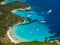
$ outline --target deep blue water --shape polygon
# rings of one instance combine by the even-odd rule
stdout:
[[[55,35],[50,37],[50,38],[55,39],[53,38],[60,39],[59,36],[60,38],[60,1],[58,0],[27,0],[28,3],[29,1],[29,5],[32,5],[30,6],[35,7],[35,10],[39,12],[43,11],[47,11],[48,9],[52,9],[53,11],[53,12],[45,16],[44,14],[45,18],[46,22],[47,20],[46,26],[47,24],[50,29],[50,33],[53,33],[51,34],[55,33]],[[33,2],[33,3],[32,4],[32,2]],[[40,9],[40,10],[39,11],[39,9]]]
[[[34,11],[32,14],[30,14],[31,13],[31,11],[28,12],[28,11],[16,11],[15,14],[19,15],[25,18],[27,18],[27,21],[29,21],[28,23],[16,27],[16,29],[14,30],[15,35],[16,35],[24,39],[29,40],[29,41],[32,41],[37,39],[38,41],[44,41],[46,37],[48,38],[50,35],[53,35],[49,33],[49,31],[50,29],[48,29],[47,25],[44,24],[39,21],[41,21],[44,20],[45,17],[41,16],[38,15],[38,13]],[[31,15],[31,17],[28,17],[29,15]],[[30,12],[30,13],[29,12]]]
[[[27,24],[21,25],[16,27],[16,30],[14,31],[17,36],[22,37],[22,38],[27,40],[32,41],[36,39],[39,41],[44,41],[44,40],[47,36],[48,40],[53,40],[57,39],[60,40],[60,1],[58,0],[22,0],[20,1],[25,2],[30,5],[32,9],[31,10],[31,11],[27,11],[23,10],[25,11],[16,11],[15,14],[19,15],[25,18],[27,18],[27,20],[30,22]],[[47,15],[47,11],[50,9],[52,9],[52,12],[48,14]],[[42,23],[39,21],[41,21],[44,20],[46,21],[46,23]],[[28,18],[26,17],[29,15],[33,15],[32,16]],[[33,12],[34,13],[30,14],[31,12],[32,11]],[[10,0],[10,1],[11,1],[12,0]],[[43,12],[43,13],[42,14],[42,12]]]

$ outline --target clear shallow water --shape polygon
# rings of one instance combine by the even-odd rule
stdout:
[[[33,13],[32,13],[29,11],[30,13],[28,14],[28,12],[27,11],[21,11],[19,12],[19,11],[16,11],[15,14],[20,15],[20,16],[27,18],[28,21],[29,21],[29,23],[23,25],[17,26],[16,29],[14,31],[17,36],[22,37],[23,39],[29,40],[29,41],[32,41],[37,39],[38,41],[44,41],[47,36],[48,39],[50,35],[53,35],[49,33],[49,28],[47,27],[47,25],[41,23],[41,21],[43,21],[45,17],[41,16],[38,15],[37,12],[33,11]],[[30,17],[27,17],[28,15],[31,15]],[[17,13],[18,12],[18,13]],[[31,13],[31,14],[30,14]]]
[[[31,11],[24,11],[26,10],[22,11],[19,11],[19,10],[14,13],[18,15],[19,15],[27,19],[29,22],[28,24],[21,25],[16,27],[16,29],[14,31],[16,36],[20,37],[27,40],[32,41],[37,39],[39,41],[44,41],[44,40],[47,36],[48,40],[52,40],[57,39],[59,40],[60,39],[59,35],[60,37],[60,30],[59,32],[60,28],[60,22],[59,24],[60,20],[59,22],[60,18],[59,13],[60,15],[59,11],[60,7],[59,6],[59,1],[57,0],[54,1],[52,0],[47,1],[49,0],[40,0],[42,1],[38,0],[31,0],[33,1],[29,0],[26,0],[25,2],[31,6],[32,7]],[[53,11],[52,13],[48,14],[47,15],[47,11],[50,9],[54,10]],[[47,22],[45,23],[41,23],[42,20],[45,20]],[[20,1],[24,2],[23,0]],[[33,3],[32,4],[32,2],[33,2]],[[31,13],[32,12],[34,13]],[[29,15],[30,15],[30,16],[29,17]],[[49,34],[49,32],[50,32],[50,33]],[[49,38],[50,37],[52,38]]]
[[[5,4],[16,1],[17,0],[7,0],[3,2],[5,3]],[[25,0],[19,0],[17,1],[26,2],[26,0]]]

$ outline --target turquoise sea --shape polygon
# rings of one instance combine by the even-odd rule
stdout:
[[[16,27],[16,29],[14,30],[15,34],[20,37],[21,37],[27,40],[29,40],[29,41],[33,41],[37,39],[38,41],[44,41],[45,38],[47,37],[47,38],[51,35],[49,32],[50,29],[48,28],[48,26],[43,23],[41,21],[44,21],[45,17],[42,16],[38,16],[37,12],[33,11],[33,13],[30,12],[30,11],[28,12],[27,11],[16,11],[15,14],[19,15],[27,19],[27,21],[30,21],[28,23]],[[29,15],[31,15],[31,17],[28,17]],[[18,12],[18,13],[17,12]],[[30,12],[30,13],[29,12]]]
[[[49,1],[48,0],[45,1],[45,0],[42,0],[40,1],[40,0],[18,0],[18,1],[25,2],[25,3],[29,4],[30,7],[31,7],[31,10],[30,11],[24,10],[23,11],[18,10],[16,12],[14,12],[14,14],[21,16],[26,19],[27,22],[28,21],[28,23],[17,26],[16,29],[15,28],[13,32],[14,32],[14,33],[17,37],[21,37],[22,39],[29,40],[29,41],[34,41],[35,40],[43,42],[45,40],[45,38],[48,38],[48,41],[50,41],[50,40],[55,40],[58,39],[59,40],[60,39],[60,36],[59,35],[60,35],[60,31],[59,32],[60,28],[56,28],[56,30],[55,30],[55,26],[58,26],[57,22],[54,19],[56,19],[58,21],[57,18],[59,18],[59,17],[53,17],[54,15],[56,16],[56,15],[59,15],[56,13],[56,15],[55,15],[55,12],[60,8],[57,9],[57,7],[56,7],[57,5],[59,6],[58,3],[59,1],[58,0],[55,0],[53,1],[53,0],[49,0]],[[14,0],[13,1],[12,0],[8,0],[8,2],[13,2]],[[53,5],[55,5],[53,6]],[[55,11],[55,10],[57,10]],[[58,29],[58,30],[57,30]],[[58,34],[59,34],[59,35]]]

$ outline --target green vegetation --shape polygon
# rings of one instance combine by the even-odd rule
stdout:
[[[0,2],[1,2],[5,0],[0,0]]]
[[[9,12],[15,9],[22,8],[30,7],[25,3],[19,2],[15,1],[17,2],[12,2],[4,5],[0,5],[4,7],[0,7],[2,9],[6,11],[9,11]],[[6,10],[6,9],[7,9],[8,10]]]
[[[25,20],[21,17],[12,13],[11,12],[10,10],[14,8],[15,4],[13,7],[13,5],[11,7],[10,4],[8,5],[0,5],[0,37],[4,37],[4,35],[5,35],[7,31],[9,26],[12,26],[16,23],[21,21],[22,22]],[[21,5],[21,3],[17,2],[13,2],[14,4],[17,3],[19,3]],[[17,7],[19,7],[18,5]],[[21,7],[22,6],[20,6],[20,7]],[[10,8],[9,9],[9,7],[10,7]]]
[[[10,43],[10,39],[9,41],[5,36],[5,38],[1,38],[1,43],[2,41],[4,45],[57,45],[57,43],[55,41],[52,43],[46,40],[43,42],[34,41],[30,42],[24,42],[16,44],[15,44],[11,42]]]
[[[18,22],[21,22],[19,21],[23,22],[24,20],[25,19],[21,17],[10,12],[15,9],[28,7],[29,6],[25,3],[19,2],[11,2],[13,3],[9,3],[5,5],[1,5],[0,3],[0,45],[57,45],[57,43],[56,42],[50,43],[49,40],[48,42],[46,38],[45,42],[40,42],[36,41],[30,42],[24,42],[17,44],[12,43],[8,38],[6,35],[6,33],[8,29],[9,26],[12,26]],[[0,1],[1,2],[3,0]]]

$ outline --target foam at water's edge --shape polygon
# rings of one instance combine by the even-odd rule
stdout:
[[[38,25],[38,24],[35,25],[35,24],[33,25],[36,26],[37,25],[37,28],[38,26],[42,26],[42,27],[40,27],[40,33],[38,34],[38,33],[35,36],[40,34],[40,36],[37,36],[37,39],[39,39],[39,41],[40,41],[39,37],[41,36],[41,41],[42,41],[42,39],[44,40],[42,37],[46,38],[44,36],[47,36],[47,37],[50,36],[49,32],[47,31],[47,29],[49,30],[51,30],[47,27],[46,29],[44,26],[47,26],[45,25],[46,21],[43,20],[46,18],[43,16],[41,16],[45,14],[44,10],[43,13],[41,13],[42,15],[39,16],[37,16],[36,11],[35,11],[32,9],[33,11],[30,13],[31,15],[25,16],[25,17],[31,18],[31,19],[35,19],[36,20],[37,19],[38,20],[37,23],[39,23],[39,24],[43,24],[43,26],[42,25]],[[52,12],[52,9],[48,10],[46,13],[48,14]],[[27,29],[25,29],[26,28],[26,25],[31,26],[27,24],[23,25],[22,27],[25,26],[25,28],[24,27],[25,31],[27,30]],[[15,43],[19,43],[20,42],[20,40],[16,42],[15,42],[16,40],[14,40]],[[21,15],[19,14],[20,16],[22,16],[22,14],[23,14],[24,17],[25,14],[22,13]],[[29,33],[32,34],[33,32],[31,31]],[[22,41],[21,42],[26,41],[22,39]],[[30,9],[30,7],[25,9]],[[12,12],[15,12],[16,10],[12,11]],[[35,22],[31,20],[32,22],[35,23],[36,21]],[[37,32],[39,31],[39,29],[37,29]],[[11,37],[9,36],[9,31],[8,34],[7,34],[8,36]],[[10,40],[13,40],[13,39],[10,38]],[[24,11],[24,9],[20,9]],[[29,31],[30,27],[28,28]],[[44,28],[42,29],[42,27],[44,27]],[[24,32],[21,30],[21,32]],[[32,31],[33,29],[31,29]],[[44,33],[46,34],[44,35]],[[18,35],[16,35],[18,37]],[[33,15],[35,15],[33,16]],[[45,32],[43,33],[43,32]],[[19,13],[19,12],[18,12]],[[40,13],[40,12],[39,12]],[[24,23],[25,23],[25,22]],[[31,24],[31,23],[30,24]],[[31,27],[32,27],[32,26]],[[14,29],[13,29],[14,30]],[[44,29],[44,30],[43,30]],[[43,30],[43,31],[42,30]],[[16,32],[17,33],[17,32]],[[15,34],[14,34],[15,35]],[[23,36],[22,36],[23,37]],[[13,41],[12,42],[13,42]]]
[[[13,29],[17,28],[15,27],[21,24],[27,23],[26,22],[26,20],[23,20],[25,21],[21,23],[21,22],[14,25],[15,26],[9,27],[9,28],[7,32],[7,35],[11,41],[12,42],[14,42],[16,44],[22,42],[27,42],[29,41],[24,39],[20,37],[18,37],[16,36]]]

